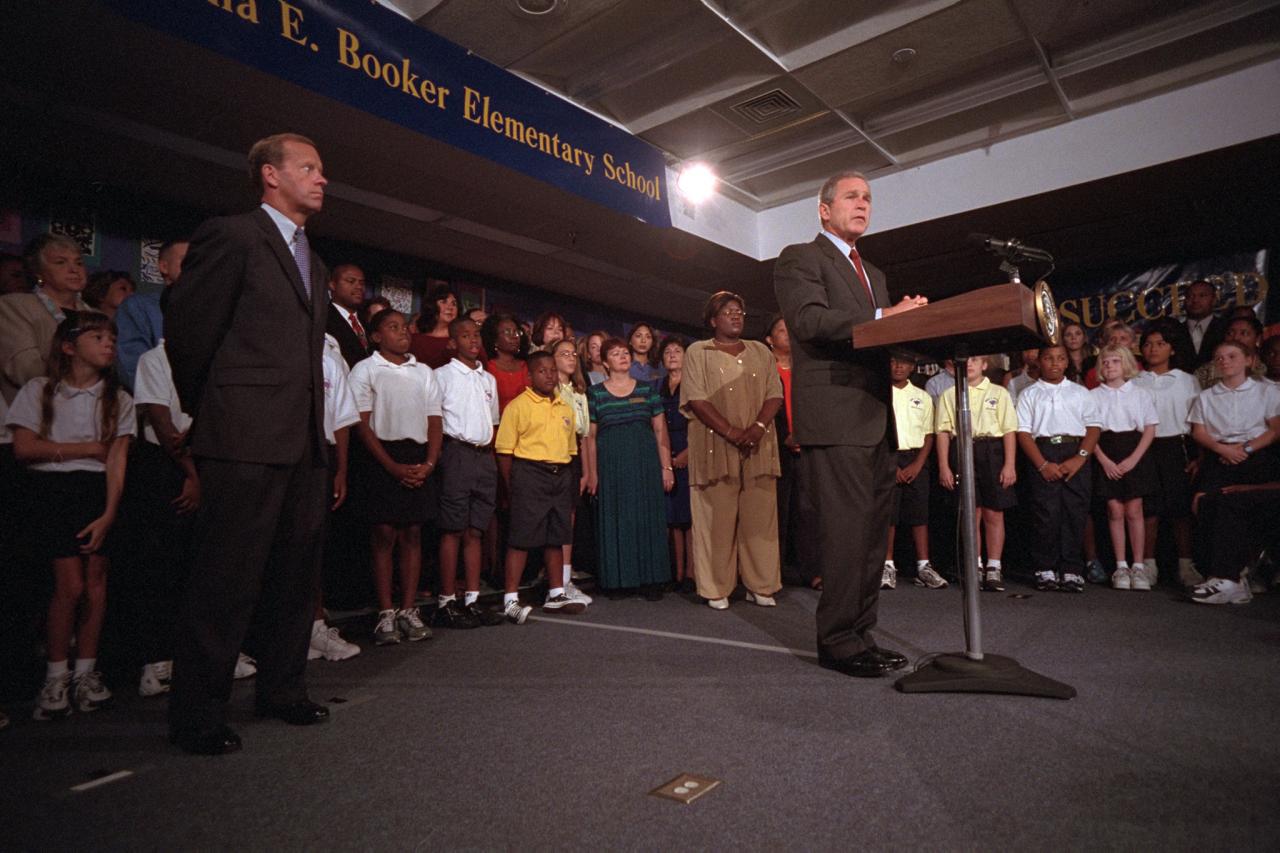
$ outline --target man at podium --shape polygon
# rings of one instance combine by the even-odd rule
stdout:
[[[820,665],[853,677],[879,677],[907,665],[904,655],[877,646],[872,635],[889,520],[890,494],[895,482],[894,444],[888,355],[881,350],[854,351],[852,333],[854,325],[927,305],[925,297],[905,297],[896,305],[891,304],[882,271],[860,258],[855,243],[870,225],[871,195],[867,180],[859,172],[845,171],[830,177],[820,189],[818,209],[822,230],[813,242],[788,246],[777,259],[774,274],[775,292],[793,342],[793,431],[802,448],[801,463],[816,512],[806,534],[816,541],[824,587],[816,615]]]

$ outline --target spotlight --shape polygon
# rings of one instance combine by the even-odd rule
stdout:
[[[694,204],[699,204],[707,200],[715,191],[719,179],[706,163],[693,163],[685,166],[677,180],[677,188],[686,200]]]

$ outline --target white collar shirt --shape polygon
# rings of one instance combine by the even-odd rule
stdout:
[[[264,201],[260,206],[268,215],[279,231],[291,254],[296,255],[296,237],[299,226],[291,220],[284,214]]]
[[[83,443],[103,440],[99,433],[101,425],[101,406],[104,384],[102,380],[86,388],[76,388],[61,382],[53,395],[53,420],[44,439],[57,443]],[[28,382],[21,388],[10,406],[6,423],[11,427],[23,427],[39,435],[41,416],[41,399],[47,378],[39,377]],[[51,472],[69,472],[74,471],[105,472],[105,462],[96,459],[84,458],[59,462],[55,461],[32,464],[31,470]],[[115,435],[109,438],[136,434],[136,417],[133,399],[124,389],[119,389]]]
[[[350,427],[361,420],[349,384],[349,370],[345,361],[342,357],[339,345],[332,335],[325,334],[322,358],[325,400],[324,413],[324,428],[327,442],[332,445],[336,443],[336,432],[345,427]]]
[[[440,387],[444,435],[476,446],[488,446],[493,439],[495,427],[500,421],[496,378],[479,363],[472,369],[456,357],[436,371],[436,378]]]
[[[378,438],[384,441],[410,440],[422,444],[427,444],[428,418],[442,416],[439,387],[432,370],[409,354],[405,363],[396,365],[376,351],[372,356],[359,362],[352,368],[349,380],[358,411],[370,413],[370,427]]]
[[[1102,430],[1108,432],[1123,432],[1144,431],[1147,426],[1158,426],[1159,419],[1152,394],[1146,389],[1135,384],[1131,379],[1114,388],[1104,384],[1089,391],[1096,405]]]
[[[1036,437],[1046,437],[1060,435],[1084,437],[1088,428],[1101,426],[1096,403],[1085,386],[1064,379],[1055,384],[1040,379],[1021,392],[1016,407],[1019,431],[1028,433]]]
[[[1152,393],[1159,422],[1156,431],[1156,437],[1165,438],[1189,434],[1190,430],[1187,418],[1192,405],[1200,393],[1200,385],[1194,376],[1181,370],[1174,368],[1160,374],[1149,371],[1141,371],[1132,382]]]
[[[1033,384],[1036,380],[1029,376],[1024,369],[1018,373],[1011,379],[1007,388],[1015,405],[1019,395],[1026,388]]]
[[[1247,377],[1240,385],[1233,389],[1220,382],[1201,392],[1192,407],[1188,419],[1192,423],[1201,423],[1215,440],[1229,444],[1240,444],[1257,437],[1267,430],[1267,420],[1280,416],[1280,386],[1263,383]]]
[[[136,405],[160,405],[168,408],[171,422],[179,433],[187,432],[193,421],[182,409],[172,377],[171,368],[162,339],[158,346],[144,353],[139,359],[135,376],[134,397]],[[143,437],[149,443],[159,445],[160,441],[148,417],[143,430]]]

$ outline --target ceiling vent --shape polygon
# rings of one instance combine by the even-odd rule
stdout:
[[[781,89],[774,89],[729,107],[732,111],[758,125],[772,124],[787,116],[801,112],[801,105],[790,95]]]

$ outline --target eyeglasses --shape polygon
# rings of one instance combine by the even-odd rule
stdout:
[[[746,312],[740,308],[724,308],[718,313],[729,318],[746,318]]]

